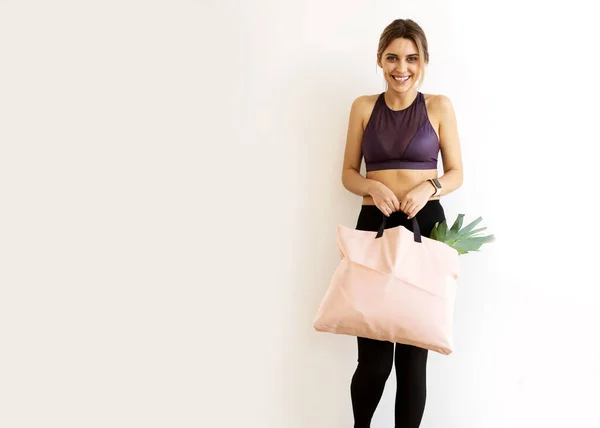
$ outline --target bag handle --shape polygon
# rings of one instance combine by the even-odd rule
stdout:
[[[416,217],[412,217],[412,224],[414,237],[414,241],[417,242],[422,243],[420,228],[417,221]],[[382,213],[383,218],[376,236],[375,239],[380,238],[383,234],[386,224],[387,220],[387,216]]]

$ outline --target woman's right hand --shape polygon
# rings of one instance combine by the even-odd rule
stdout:
[[[393,212],[400,210],[400,203],[394,192],[382,183],[374,180],[369,189],[369,193],[372,198],[374,203],[381,212],[385,215],[389,217]]]

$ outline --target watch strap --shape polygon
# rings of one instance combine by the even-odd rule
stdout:
[[[436,196],[440,194],[441,193],[441,189],[442,187],[440,181],[435,178],[433,179],[428,179],[429,182],[433,185],[435,189],[435,193],[431,196]]]

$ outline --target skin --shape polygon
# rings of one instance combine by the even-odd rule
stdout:
[[[430,121],[440,141],[440,150],[444,174],[438,178],[438,169],[424,170],[412,170],[408,169],[373,171],[367,173],[366,178],[360,174],[362,155],[361,143],[363,134],[379,94],[361,96],[355,99],[351,107],[342,172],[342,183],[347,190],[362,197],[364,205],[375,205],[387,216],[396,211],[403,211],[409,219],[415,216],[430,199],[437,199],[458,189],[463,184],[463,166],[455,113],[450,99],[444,95],[424,94],[427,109]],[[387,105],[393,110],[405,109],[412,103],[418,94],[415,85],[419,75],[418,49],[414,41],[404,38],[396,38],[384,51],[378,63],[388,84],[384,97]],[[428,179],[437,177],[442,186],[442,192],[434,198],[432,194],[436,191]],[[406,84],[397,83],[392,76],[412,76]]]

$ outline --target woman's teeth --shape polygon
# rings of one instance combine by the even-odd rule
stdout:
[[[410,76],[402,78],[400,77],[393,76],[394,79],[399,82],[406,82],[410,77]]]

